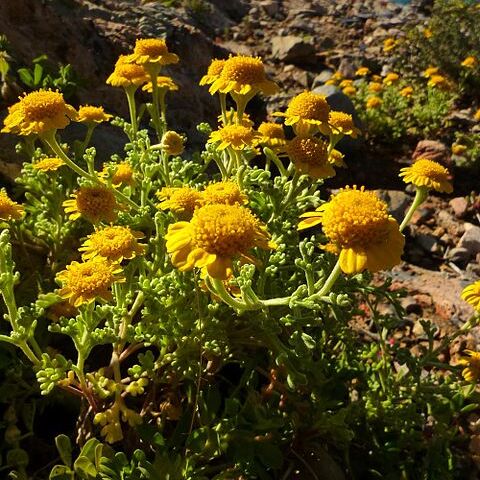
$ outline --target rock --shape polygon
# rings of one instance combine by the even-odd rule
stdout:
[[[350,98],[346,95],[339,89],[332,85],[322,85],[317,87],[312,90],[314,92],[325,96],[329,104],[331,109],[344,112],[356,117],[355,108]]]
[[[315,50],[314,46],[310,43],[308,43],[302,38],[298,36],[289,35],[287,36],[277,36],[273,37],[271,42],[272,50],[272,54],[275,59],[288,63],[298,64],[307,63],[314,63],[316,59]]]
[[[407,296],[401,300],[401,306],[406,310],[404,311],[408,314],[413,313],[417,314],[421,314],[422,310],[420,306],[417,302],[415,298],[411,296]]]
[[[433,160],[447,166],[450,164],[450,151],[448,147],[443,143],[439,141],[427,140],[423,140],[418,143],[412,156],[413,160],[415,160],[419,158],[423,158]]]
[[[464,197],[457,197],[450,200],[449,204],[452,208],[456,217],[459,218],[463,218],[467,212],[468,208],[468,202],[466,198]]]
[[[324,70],[313,79],[312,85],[312,89],[314,89],[322,85],[332,77],[334,71],[326,69],[328,70]]]
[[[465,248],[461,247],[456,247],[449,250],[446,255],[446,259],[447,259],[459,266],[463,267],[467,264],[471,257],[469,250]]]
[[[474,257],[478,253],[480,252],[480,227],[474,225],[469,223],[465,223],[465,232],[460,239],[457,247],[466,249],[469,253],[470,258]]]
[[[438,251],[438,238],[430,234],[425,234],[421,233],[416,235],[415,239],[416,243],[422,247],[425,251],[429,252],[434,253]]]
[[[402,191],[390,190],[382,190],[378,192],[379,197],[387,203],[389,207],[390,214],[400,223],[403,219],[407,208],[411,202],[411,197]]]
[[[263,9],[270,17],[274,17],[279,11],[280,6],[278,0],[263,0],[260,4]]]

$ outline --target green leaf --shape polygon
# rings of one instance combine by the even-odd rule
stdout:
[[[17,70],[18,76],[19,74],[20,79],[24,84],[25,85],[29,87],[33,87],[34,85],[33,81],[33,77],[30,71],[26,68],[21,68]]]
[[[62,460],[66,466],[71,467],[72,461],[72,449],[71,442],[69,437],[63,434],[60,434],[55,439],[55,443],[58,451]]]
[[[38,86],[43,76],[43,72],[44,70],[42,66],[38,63],[36,63],[34,69],[34,74],[33,81],[35,86]]]
[[[82,480],[95,480],[97,475],[97,471],[94,464],[90,459],[85,456],[79,456],[76,460],[74,464],[74,469],[75,473],[79,475]]]
[[[68,467],[64,465],[55,465],[51,471],[49,476],[49,480],[72,480],[72,472],[69,467]]]

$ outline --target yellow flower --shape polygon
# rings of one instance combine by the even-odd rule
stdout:
[[[75,220],[82,217],[93,223],[97,223],[101,221],[112,222],[116,220],[116,210],[119,208],[112,190],[104,186],[81,186],[72,196],[73,198],[63,202],[65,212],[70,214],[69,217],[70,220]]]
[[[347,187],[332,197],[330,201],[322,205],[315,211],[306,213],[300,216],[305,219],[300,222],[298,228],[303,229],[322,223],[323,231],[329,240],[328,250],[339,252],[339,260],[342,271],[348,274],[358,273],[366,269],[372,272],[390,268],[400,262],[405,240],[395,219],[389,216],[386,203],[380,200],[373,191]]]
[[[124,282],[125,278],[121,275],[122,270],[117,263],[113,263],[102,257],[97,257],[81,263],[77,262],[73,262],[57,275],[57,279],[62,283],[62,287],[59,291],[59,295],[63,298],[69,300],[69,303],[76,307],[93,302],[97,298],[108,300],[112,298],[111,292],[109,290],[113,283]]]
[[[417,160],[409,167],[402,168],[399,176],[402,177],[405,183],[411,183],[415,186],[434,190],[441,192],[451,193],[453,188],[450,182],[450,175],[448,169],[438,163],[431,160],[421,158]]]
[[[359,133],[360,135],[360,130],[355,126],[351,115],[340,111],[330,111],[328,123],[329,124],[320,126],[320,131],[326,135],[342,136],[346,135],[356,139]]]
[[[467,151],[468,147],[464,145],[453,143],[451,149],[453,154],[456,155],[461,155],[465,153]]]
[[[362,67],[358,68],[355,74],[358,76],[367,76],[370,72],[369,68],[367,67]]]
[[[54,91],[41,89],[30,93],[20,97],[19,101],[8,109],[8,114],[4,121],[4,127],[1,131],[5,133],[12,133],[22,135],[29,135],[34,134],[41,135],[50,131],[65,128],[71,121],[76,119],[77,113],[73,107],[66,103],[61,93]]]
[[[382,83],[378,82],[375,81],[374,83],[373,81],[369,83],[368,87],[368,91],[373,93],[377,93],[381,91],[382,91],[383,87]]]
[[[20,219],[24,214],[24,208],[19,204],[11,200],[8,196],[4,190],[0,190],[0,220],[12,220],[10,219],[16,220]]]
[[[387,85],[392,85],[399,80],[399,76],[397,73],[391,72],[392,73],[388,73],[383,80],[383,83]]]
[[[166,236],[166,247],[171,256],[172,264],[181,271],[191,270],[195,267],[206,270],[211,277],[224,280],[228,278],[228,273],[232,270],[233,260],[237,258],[246,263],[255,263],[249,253],[252,248],[273,249],[274,245],[269,240],[269,236],[264,225],[246,208],[238,205],[207,205],[195,210],[193,217],[190,222],[178,222],[169,226]]]
[[[109,119],[113,117],[111,114],[105,114],[103,106],[97,107],[98,106],[85,105],[85,106],[79,106],[77,122],[88,124],[97,124],[108,121]]]
[[[164,151],[167,155],[173,155],[177,156],[182,154],[184,150],[184,146],[185,138],[176,132],[174,131],[167,131],[163,134],[160,146]]]
[[[343,74],[341,72],[337,71],[333,73],[332,78],[333,79],[337,81],[341,81],[343,78]]]
[[[423,34],[425,38],[430,39],[433,35],[433,33],[431,29],[430,28],[426,28],[423,30]]]
[[[341,81],[339,85],[340,88],[351,87],[353,84],[353,80],[349,79],[345,79]]]
[[[274,150],[280,149],[286,145],[285,133],[282,125],[276,123],[270,122],[262,122],[258,128],[258,131],[261,136],[260,143]]]
[[[480,311],[480,281],[478,281],[465,287],[461,294],[461,298],[472,306],[475,310]]]
[[[248,203],[248,197],[241,191],[236,183],[232,181],[222,181],[218,182],[212,183],[205,188],[202,193],[202,200],[203,204],[221,204],[232,205],[237,204],[242,205]]]
[[[134,172],[130,164],[126,161],[118,164],[116,167],[112,176],[112,184],[116,186],[123,184],[133,186],[135,182],[133,176],[134,176]]]
[[[404,97],[411,97],[413,93],[413,89],[411,86],[407,86],[400,90],[399,94]]]
[[[344,154],[338,150],[336,149],[332,149],[328,158],[328,162],[332,165],[336,167],[346,167],[346,163],[344,161]]]
[[[370,96],[372,97],[368,97],[366,103],[366,108],[369,109],[375,109],[382,105],[382,103],[383,103],[381,98],[377,96]]]
[[[385,53],[390,51],[393,50],[398,43],[398,41],[393,38],[388,38],[384,40],[383,45],[383,50]]]
[[[357,90],[354,86],[346,86],[346,87],[342,89],[342,91],[345,95],[350,96],[356,95],[355,94]]]
[[[135,45],[133,54],[128,56],[128,62],[147,66],[152,65],[166,65],[178,63],[179,59],[177,55],[168,51],[167,45],[165,39],[137,39]]]
[[[207,85],[211,85],[219,78],[224,66],[226,60],[222,59],[213,59],[209,67],[208,66],[207,74],[202,77],[199,83],[200,86]]]
[[[121,226],[108,226],[91,234],[79,249],[80,252],[84,252],[81,257],[86,260],[99,256],[103,257],[113,262],[120,262],[124,259],[131,259],[138,255],[144,255],[146,247],[138,243],[138,240],[144,237],[143,233],[131,230],[130,228]]]
[[[474,117],[474,118],[476,121],[480,121],[480,108],[475,112]]]
[[[306,174],[313,178],[319,179],[323,179],[335,176],[335,170],[328,161],[328,152],[326,143],[314,137],[300,137],[298,136],[288,142],[286,149],[289,157],[299,172]]]
[[[461,66],[468,68],[472,68],[477,64],[477,60],[476,57],[473,56],[469,56],[465,58],[461,64]]]
[[[143,67],[144,66],[128,63],[128,56],[124,55],[120,55],[120,56],[116,63],[114,71],[107,79],[106,83],[116,87],[121,87],[125,88],[134,87],[138,87],[148,82],[150,77]]]
[[[50,157],[52,158],[43,158],[40,160],[34,163],[32,163],[32,168],[38,170],[45,172],[54,171],[61,167],[65,163],[60,158],[54,157]]]
[[[337,80],[336,80],[332,78],[331,78],[325,82],[325,85],[329,85],[336,86],[337,84]]]
[[[469,382],[475,382],[479,379],[480,375],[480,353],[473,351],[469,350],[465,350],[464,353],[466,353],[468,357],[464,357],[459,360],[459,365],[464,365],[465,367],[462,371],[462,375],[465,380]]]
[[[209,90],[212,95],[218,91],[222,93],[230,93],[240,95],[253,95],[259,92],[269,95],[276,93],[279,89],[276,83],[267,79],[264,65],[262,61],[259,57],[254,57],[238,55],[236,56],[231,56],[225,62],[218,77],[212,84]]]
[[[322,124],[327,123],[330,109],[325,96],[308,91],[305,91],[292,98],[285,113],[280,112],[276,112],[272,115],[285,117],[285,125],[291,126],[295,126],[297,134],[307,135],[312,127],[317,127]]]
[[[430,66],[423,72],[423,76],[427,78],[429,78],[433,75],[434,75],[438,74],[439,70],[439,68],[438,67]]]
[[[157,193],[157,197],[162,201],[158,206],[159,209],[164,210],[170,210],[175,213],[180,215],[184,218],[190,218],[196,208],[202,204],[203,198],[202,194],[198,191],[189,187],[164,187]]]
[[[440,75],[432,75],[429,80],[428,82],[428,86],[437,87],[446,87],[448,86],[448,82],[446,78],[444,76]]]
[[[254,124],[249,114],[244,112],[242,116],[242,120],[240,121],[237,113],[233,108],[226,110],[225,114],[218,115],[218,121],[221,126],[234,124],[238,125],[242,125],[248,128],[252,128]]]
[[[157,76],[157,85],[159,90],[170,91],[178,91],[178,85],[174,82],[172,78],[168,76]],[[153,85],[151,81],[142,87],[142,90],[152,94],[153,91]]]
[[[207,143],[218,143],[216,148],[219,150],[223,150],[230,146],[234,150],[242,150],[246,148],[254,148],[258,143],[259,139],[259,135],[251,128],[246,127],[242,125],[226,125],[211,133]]]

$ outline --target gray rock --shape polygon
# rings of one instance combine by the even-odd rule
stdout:
[[[467,212],[468,206],[468,202],[466,198],[464,197],[456,197],[449,201],[449,204],[452,208],[454,212],[456,217],[460,218],[464,217]]]
[[[346,95],[339,89],[332,85],[321,85],[313,89],[313,92],[320,94],[325,96],[332,110],[341,111],[350,114],[355,118],[356,116],[355,108],[350,98]]]
[[[446,256],[447,259],[456,264],[463,267],[467,264],[471,257],[470,252],[466,248],[460,247],[456,247],[449,250]]]
[[[403,191],[389,190],[382,190],[378,192],[378,196],[382,199],[388,204],[391,215],[400,223],[403,219],[405,215],[406,210],[412,201],[410,196]]]
[[[418,143],[412,156],[413,160],[421,158],[429,159],[440,163],[447,166],[450,162],[450,149],[443,143],[439,141],[429,140],[422,140],[418,142]]]
[[[430,234],[423,234],[421,233],[416,236],[415,240],[417,244],[421,246],[425,251],[434,253],[434,252],[438,251],[438,238]]]
[[[260,4],[263,9],[270,17],[274,17],[279,11],[279,7],[280,7],[278,0],[263,0]]]
[[[314,89],[322,85],[332,77],[334,71],[326,69],[321,72],[314,79],[312,85],[312,89]]]
[[[303,38],[297,36],[289,35],[287,36],[277,36],[273,37],[271,42],[272,48],[272,54],[275,59],[288,63],[296,64],[297,63],[314,63],[316,58],[315,51],[315,47],[310,43],[306,42]]]
[[[465,223],[465,231],[459,241],[457,247],[461,248],[465,248],[469,252],[470,258],[474,256],[480,252],[480,227],[469,223]]]

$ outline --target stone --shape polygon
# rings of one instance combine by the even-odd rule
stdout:
[[[327,81],[333,76],[333,71],[331,70],[326,69],[321,72],[318,75],[317,74],[313,80],[312,85],[312,89],[314,89],[322,85]]]
[[[450,163],[450,151],[448,147],[443,143],[439,141],[429,140],[423,140],[418,143],[412,156],[412,159],[415,160],[419,158],[423,158],[432,160],[440,163],[445,166],[448,166]]]
[[[338,88],[332,85],[321,85],[311,90],[315,93],[320,94],[325,96],[332,110],[340,111],[356,116],[355,108],[350,98],[346,95]]]
[[[403,191],[389,190],[382,190],[378,192],[379,197],[387,203],[389,207],[389,211],[392,216],[396,219],[398,223],[401,223],[405,215],[407,208],[410,204],[412,200],[410,196]]]
[[[433,253],[437,251],[438,251],[438,238],[430,234],[418,233],[415,238],[416,243],[422,247],[425,251]]]
[[[415,298],[411,296],[407,296],[401,300],[401,306],[406,310],[404,311],[408,314],[413,313],[417,314],[421,314],[422,312],[421,306],[418,304]]]
[[[287,36],[276,36],[271,39],[272,55],[275,59],[288,63],[298,64],[309,63],[314,63],[316,59],[315,48],[311,43],[306,42],[303,38],[298,36],[289,35]]]
[[[279,8],[280,6],[278,0],[263,0],[260,4],[260,5],[263,9],[270,17],[274,17],[278,12],[279,14]]]
[[[465,231],[459,241],[457,247],[461,248],[465,248],[469,253],[470,258],[474,257],[478,253],[480,252],[480,227],[469,223],[464,223]]]
[[[468,208],[468,202],[466,198],[464,197],[455,197],[449,201],[449,204],[452,208],[456,217],[459,218],[463,218],[467,212]]]
[[[450,249],[447,253],[445,257],[452,262],[461,267],[463,267],[467,264],[471,257],[469,250],[465,248],[461,247],[457,247]]]

